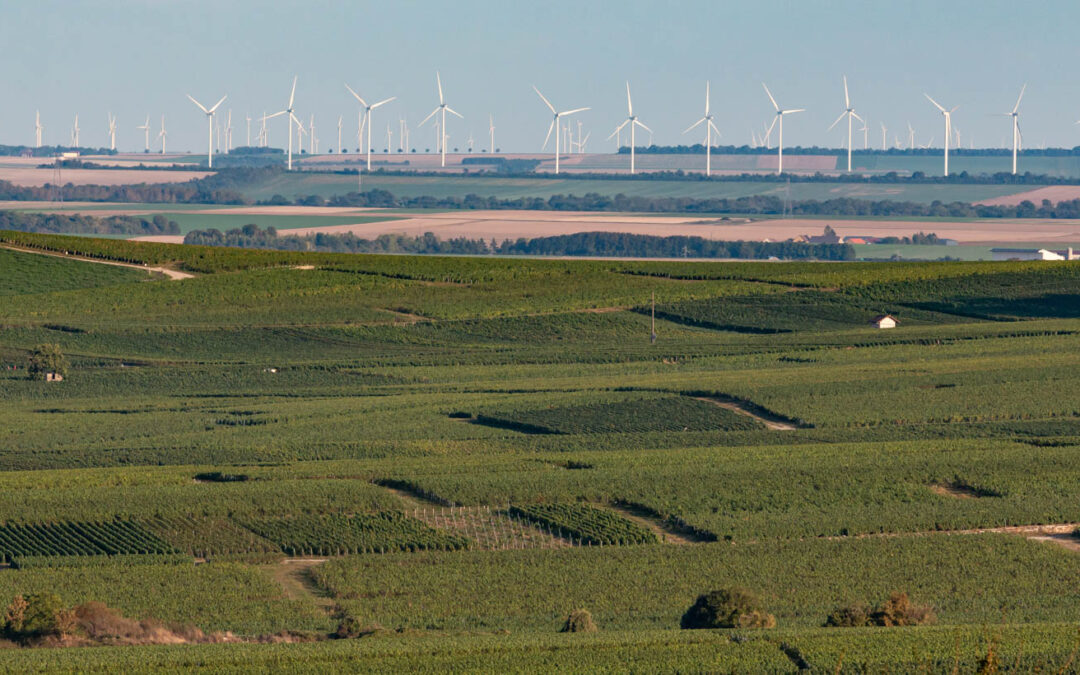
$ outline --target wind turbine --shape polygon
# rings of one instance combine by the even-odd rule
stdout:
[[[697,121],[683,132],[685,134],[704,123],[706,128],[706,177],[711,176],[711,134],[715,129],[719,138],[720,134],[713,121],[714,117],[710,112],[710,86],[707,80],[706,87],[706,96],[705,101],[704,116]]]
[[[579,139],[579,153],[584,154],[586,145],[591,135],[591,131],[588,131],[583,137]]]
[[[339,115],[339,119],[337,127],[338,131],[337,138],[338,141],[337,146],[337,152],[340,154],[342,150],[341,146],[342,142],[342,134],[343,116]]]
[[[959,106],[954,107],[950,110],[947,110],[928,95],[924,93],[924,96],[943,114],[944,120],[944,136],[945,140],[944,145],[944,174],[946,177],[949,173],[948,166],[948,153],[951,134],[951,115]]]
[[[76,148],[80,147],[79,146],[79,134],[78,115],[76,112],[74,121],[74,125],[72,129],[72,146]]]
[[[161,154],[164,155],[166,147],[166,140],[167,134],[165,124],[165,117],[166,116],[162,115],[161,120],[161,127],[158,136],[161,141]]]
[[[317,151],[317,141],[314,121],[314,117],[313,113],[310,117],[308,132],[309,138],[309,154],[315,155]]]
[[[144,143],[144,152],[148,152],[149,150],[150,121],[149,115],[148,115],[144,124],[136,127],[137,130],[143,130],[145,138]]]
[[[222,97],[215,105],[208,109],[188,93],[187,97],[202,111],[206,114],[208,121],[208,168],[212,167],[214,123],[214,116],[217,109],[224,101],[228,95]]]
[[[392,147],[392,140],[393,134],[391,124],[388,120],[386,129],[387,137],[386,152],[389,153]],[[471,140],[471,134],[470,137]]]
[[[110,150],[116,151],[117,118],[110,112],[107,117],[108,121],[108,134],[110,138]]]
[[[302,125],[295,115],[293,107],[296,87],[298,76],[294,76],[294,79],[288,103],[287,108],[269,116],[264,116],[264,121],[282,115],[287,115],[288,131],[289,140],[288,143],[287,170],[292,170],[292,123],[295,122],[302,130]]]
[[[1012,174],[1017,174],[1017,160],[1021,142],[1021,134],[1018,119],[1018,109],[1022,98],[1026,89],[1026,84],[1024,84],[1018,97],[1016,104],[1010,113],[1003,114],[1012,118]]]
[[[887,127],[884,123],[880,123],[881,128],[882,132],[882,151],[887,151]]]
[[[495,126],[493,120],[493,115],[489,114],[489,127],[490,151],[491,155],[495,153]]]
[[[40,121],[40,115],[39,111],[35,111],[35,147],[41,148],[42,142],[42,133],[44,128]]]
[[[845,98],[845,109],[829,128],[830,132],[846,115],[848,128],[847,149],[847,170],[850,174],[852,170],[852,118],[858,119],[865,124],[865,121],[856,113],[851,105],[847,81],[844,75],[843,79]]]
[[[246,146],[249,147],[251,146],[251,123],[252,119],[249,113],[245,115],[246,123]]]
[[[554,129],[555,133],[555,166],[554,173],[559,174],[560,143],[561,127],[559,122],[561,117],[570,115],[589,110],[589,107],[585,107],[562,111],[557,111],[554,107],[534,85],[534,90],[553,114],[553,118],[550,124],[542,149],[546,147]]]
[[[645,125],[633,114],[629,82],[626,83],[628,107],[628,116],[615,130],[609,137],[609,139],[622,131],[621,130],[629,125],[630,141],[630,173],[635,174],[635,129],[639,126],[647,131],[651,133],[651,129]]]
[[[367,170],[371,172],[371,137],[372,129],[371,116],[374,109],[379,107],[396,99],[396,97],[391,97],[370,105],[345,83],[346,89],[358,100],[363,108],[362,114],[366,115],[364,123],[367,123]],[[440,101],[442,100],[441,91],[441,82],[440,85]]]
[[[909,149],[915,149],[915,131],[909,121],[908,123]]]
[[[776,116],[766,135],[768,137],[771,133],[773,127],[779,120],[778,141],[778,164],[777,175],[782,174],[783,128],[783,117],[788,114],[792,114],[805,111],[805,109],[781,109],[772,95],[765,83],[762,83],[766,93],[774,107],[776,111]]]
[[[225,143],[226,153],[230,152],[232,147],[233,132],[233,128],[231,124],[231,109],[229,109],[227,113],[227,119],[224,131],[225,135]]]
[[[420,124],[421,127],[429,120],[434,117],[437,113],[441,113],[441,117],[439,129],[439,134],[441,158],[441,166],[445,168],[446,150],[446,113],[449,112],[464,120],[464,116],[455,111],[448,106],[445,101],[441,84],[441,76],[437,70],[437,85],[439,97],[439,104]]]
[[[866,150],[868,149],[868,131],[869,127],[868,122],[864,121],[863,126],[859,129],[863,134],[864,138],[864,142],[863,149]]]

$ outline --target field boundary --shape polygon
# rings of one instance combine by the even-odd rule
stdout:
[[[0,247],[17,252],[55,257],[65,259],[142,270],[151,274],[159,273],[174,281],[178,281],[196,277],[193,273],[184,272],[161,266],[150,267],[143,265],[94,258],[37,249],[24,248],[0,242]]]

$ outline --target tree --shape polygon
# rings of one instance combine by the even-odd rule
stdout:
[[[560,632],[569,633],[579,632],[592,633],[598,630],[590,612],[585,609],[578,609],[569,614]]]
[[[37,346],[31,351],[30,358],[29,372],[32,379],[45,380],[50,372],[65,377],[68,372],[68,363],[66,358],[63,354],[59,345],[55,344],[42,344]]]
[[[682,617],[681,628],[686,629],[743,628],[772,628],[776,626],[776,618],[764,611],[757,596],[747,589],[739,588],[717,590],[701,595]]]

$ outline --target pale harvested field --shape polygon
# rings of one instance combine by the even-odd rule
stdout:
[[[1039,207],[1044,199],[1056,204],[1058,202],[1080,199],[1080,186],[1074,185],[1064,185],[1062,186],[1050,186],[976,202],[978,204],[997,206],[1015,206],[1026,200],[1030,201]]]
[[[62,184],[111,186],[118,185],[177,183],[205,177],[214,173],[205,171],[188,171],[121,169],[112,170],[106,169],[63,169],[61,173]],[[0,167],[0,180],[9,182],[22,187],[41,187],[55,181],[53,168],[40,169],[35,166],[20,167],[8,165]]]
[[[495,239],[533,238],[596,231],[666,236],[697,236],[717,240],[769,240],[780,241],[806,234],[820,234],[828,223],[842,236],[908,236],[917,232],[929,232],[967,244],[991,245],[1001,243],[1061,241],[1067,243],[1080,241],[1080,220],[992,220],[969,222],[940,222],[808,219],[764,220],[755,222],[704,220],[699,216],[687,217],[642,216],[569,212],[511,211],[459,211],[424,215],[392,221],[294,229],[288,233],[302,236],[319,232],[339,234],[349,232],[368,239],[383,234],[402,234],[414,236],[430,232],[443,239],[457,237]]]

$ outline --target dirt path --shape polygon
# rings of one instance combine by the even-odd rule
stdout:
[[[280,584],[283,590],[285,597],[291,600],[310,600],[328,612],[334,604],[333,599],[326,595],[324,591],[317,586],[311,576],[311,569],[326,562],[326,558],[287,558],[280,563],[268,568],[272,578]]]
[[[1071,534],[1080,527],[1080,523],[1062,523],[1060,524],[1046,524],[951,530],[934,530],[915,532],[866,533],[855,535],[822,537],[827,540],[840,540],[866,538],[883,538],[975,535],[992,533],[1015,534],[1031,540],[1052,543],[1075,552],[1080,552],[1080,538]]]
[[[662,543],[679,545],[692,544],[701,542],[673,528],[660,519],[646,515],[638,511],[621,505],[601,503],[595,503],[594,507],[611,511],[622,517],[635,523],[653,532]]]
[[[0,244],[0,248],[4,248],[18,252],[55,257],[72,260],[143,270],[149,273],[159,273],[165,275],[168,279],[176,281],[185,279],[194,278],[194,274],[163,267],[150,267],[143,265],[113,261],[74,255],[56,252],[25,248],[6,244]]]
[[[768,428],[772,430],[780,430],[784,431],[797,429],[796,425],[776,417],[767,417],[751,411],[747,409],[737,402],[724,400],[710,397],[693,397],[697,400],[712,403],[718,406],[742,415],[750,417],[762,423]]]

